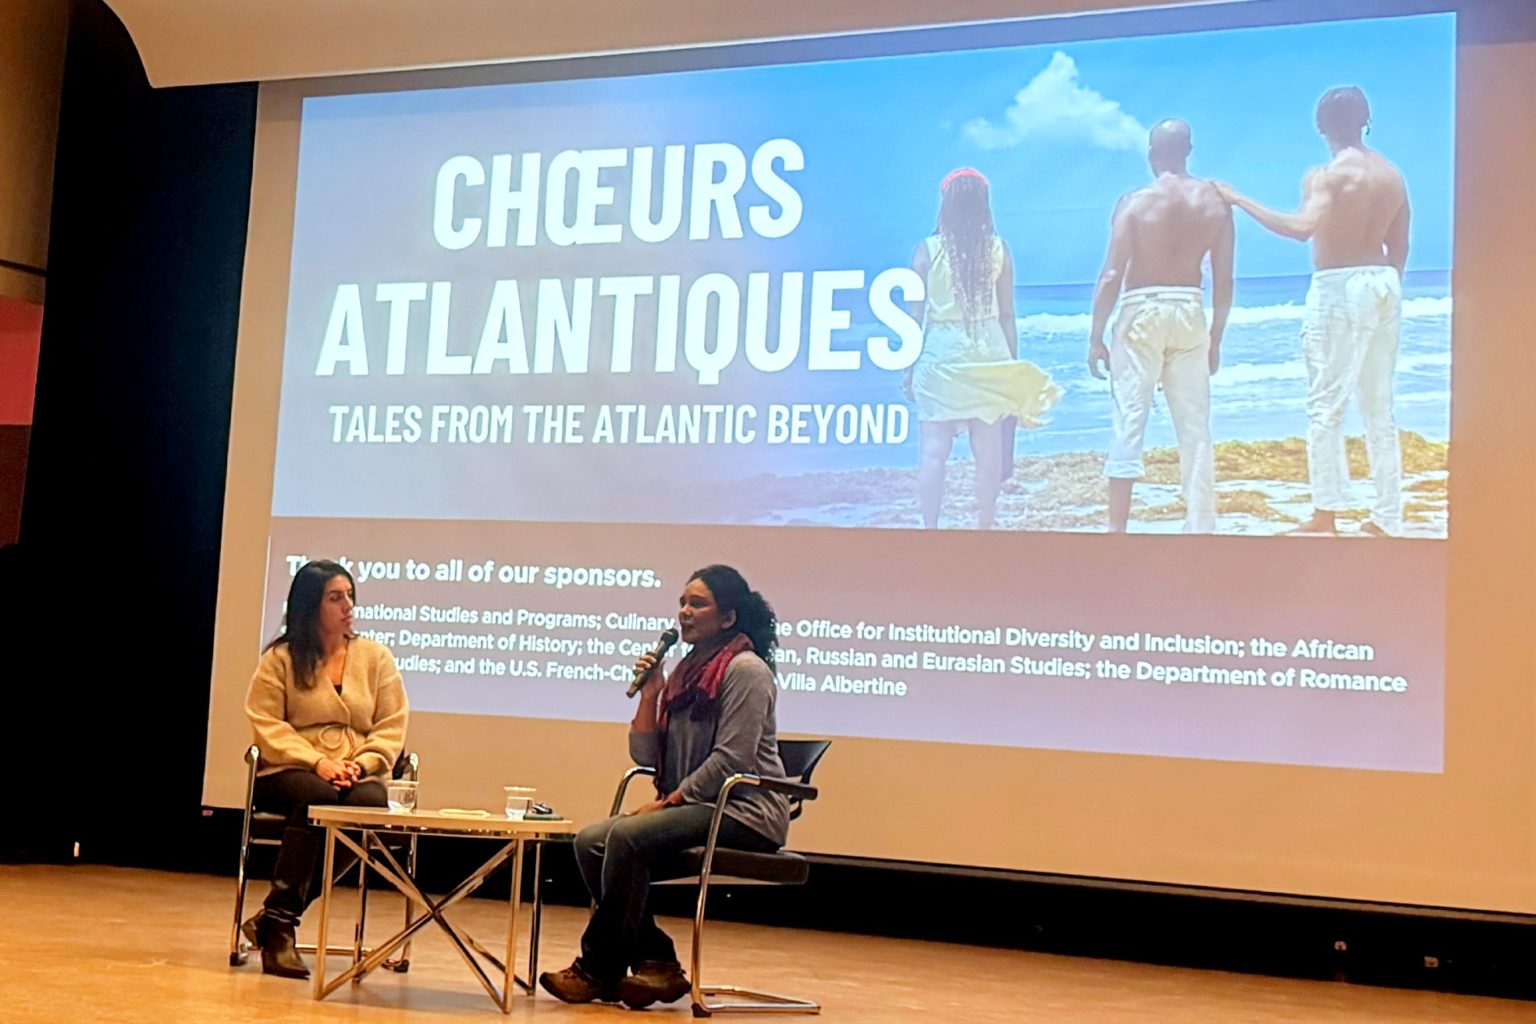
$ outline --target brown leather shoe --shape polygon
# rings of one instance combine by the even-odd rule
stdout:
[[[656,1002],[670,1003],[675,1002],[690,993],[691,986],[680,964],[676,962],[646,961],[638,965],[632,974],[621,981],[618,987],[619,997],[629,1008],[642,1009]]]
[[[606,985],[590,976],[578,963],[573,962],[572,966],[557,972],[543,972],[539,977],[539,985],[556,998],[568,1003],[586,1003],[595,1001],[616,1002],[620,997],[616,986]]]

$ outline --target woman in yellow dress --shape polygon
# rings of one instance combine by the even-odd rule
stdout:
[[[913,314],[924,326],[924,349],[907,377],[909,394],[916,402],[920,424],[919,499],[925,527],[937,528],[944,497],[946,465],[955,435],[967,431],[973,456],[978,528],[991,529],[1001,482],[1010,475],[1012,452],[1003,452],[1003,420],[1015,416],[1024,426],[1037,426],[1061,391],[1036,365],[1016,359],[1017,337],[1013,290],[1013,261],[1008,247],[995,231],[987,179],[974,169],[962,168],[949,174],[941,185],[941,204],[935,231],[915,248],[913,267],[926,280],[926,301],[914,306]]]

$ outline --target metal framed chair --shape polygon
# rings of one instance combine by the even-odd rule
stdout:
[[[730,985],[705,985],[702,981],[702,953],[707,899],[711,885],[799,885],[808,879],[809,863],[803,856],[783,849],[774,853],[756,853],[717,846],[717,840],[725,806],[736,786],[751,785],[789,796],[791,821],[799,817],[805,801],[816,799],[820,791],[810,783],[815,768],[830,746],[831,740],[779,740],[779,748],[787,779],[773,779],[747,773],[732,775],[723,783],[705,846],[684,850],[676,860],[658,866],[656,874],[663,885],[673,881],[699,885],[691,941],[692,1016],[702,1018],[723,1012],[783,1012],[820,1013],[818,1002]],[[621,778],[610,814],[620,814],[629,782],[638,775],[655,775],[655,769],[643,766],[629,769]]]
[[[257,846],[280,847],[287,822],[287,816],[255,809],[254,790],[259,758],[259,747],[252,743],[244,752],[247,775],[233,919],[230,936],[229,965],[236,968],[247,962],[250,946],[242,932],[248,875],[248,864],[252,848]],[[358,869],[359,909],[352,946],[327,945],[327,953],[335,955],[365,955],[369,950],[362,946],[367,910],[368,889],[364,871]],[[419,781],[419,757],[414,752],[404,752],[393,767],[393,778]],[[407,870],[414,874],[416,866],[417,836],[401,837]],[[386,961],[385,966],[399,973],[409,971],[411,946],[408,939],[398,959]],[[414,922],[413,908],[408,900],[405,913],[407,927]],[[300,952],[315,953],[315,944],[299,944]],[[354,863],[347,870],[357,867]]]

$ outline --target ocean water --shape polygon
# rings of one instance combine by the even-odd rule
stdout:
[[[1212,380],[1212,428],[1214,440],[1273,440],[1306,436],[1305,371],[1301,356],[1300,331],[1309,277],[1296,276],[1237,279],[1234,303],[1222,347],[1222,365]],[[1021,356],[1048,371],[1064,393],[1041,428],[1016,432],[1016,456],[1106,451],[1112,438],[1109,384],[1090,375],[1086,364],[1093,284],[1016,287],[1016,312]],[[1449,440],[1452,302],[1449,271],[1412,271],[1406,276],[1395,384],[1395,410],[1400,427],[1438,441]],[[769,471],[777,474],[915,465],[917,442],[915,408],[912,435],[903,445],[810,446],[793,451],[793,466],[784,463],[784,448],[761,450],[743,459],[736,467],[739,472]],[[839,378],[834,395],[807,374],[800,400],[869,403],[902,402],[897,374],[867,370]],[[1160,393],[1145,438],[1149,449],[1177,443]],[[885,328],[862,323],[843,335],[846,347],[858,347],[853,339]],[[1364,432],[1357,411],[1351,406],[1345,421],[1346,434]],[[963,437],[956,442],[955,455],[969,457]]]
[[[1212,432],[1215,440],[1263,440],[1305,436],[1305,371],[1301,356],[1300,329],[1309,277],[1304,276],[1239,279],[1235,284],[1234,303],[1222,347],[1222,366],[1212,380]],[[1086,367],[1092,284],[1017,288],[1016,297],[1021,355],[1048,370],[1065,392],[1044,428],[1019,434],[1019,454],[1107,450],[1110,439],[1108,382],[1094,378]],[[1404,282],[1403,316],[1397,363],[1395,408],[1399,426],[1438,441],[1449,440],[1452,299],[1448,271],[1425,271],[1409,273]],[[1173,433],[1160,399],[1147,433],[1148,446],[1173,445]],[[1364,430],[1353,408],[1344,425],[1349,434]]]

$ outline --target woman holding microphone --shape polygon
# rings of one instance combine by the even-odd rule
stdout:
[[[590,825],[578,834],[574,846],[579,869],[596,905],[581,941],[581,955],[565,970],[541,974],[540,985],[565,1002],[620,1001],[634,1008],[678,1000],[691,989],[670,937],[658,927],[647,905],[654,867],[683,850],[705,844],[721,785],[734,773],[751,773],[781,779],[784,774],[776,737],[773,655],[776,620],[772,609],[733,567],[713,564],[692,574],[679,599],[679,637],[693,648],[667,677],[652,654],[642,655],[635,667],[646,679],[628,737],[634,763],[656,768],[656,799],[634,811]],[[719,845],[766,853],[779,849],[787,837],[789,809],[786,797],[755,787],[739,787],[726,807],[719,836]]]

